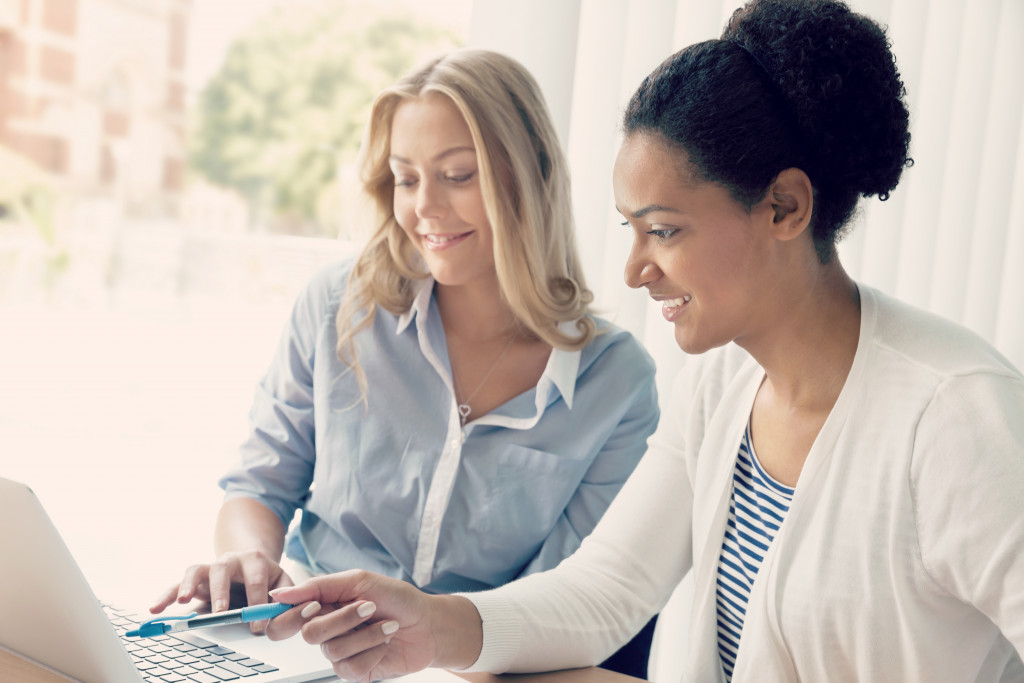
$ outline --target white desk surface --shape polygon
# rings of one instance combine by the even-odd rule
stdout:
[[[396,679],[394,683],[449,683],[467,681],[471,683],[501,683],[505,681],[515,681],[523,683],[637,683],[641,680],[597,668],[588,668],[537,674],[503,675],[499,676],[488,674],[455,674],[440,670],[428,670]],[[15,683],[67,683],[74,680],[40,667],[16,654],[0,648],[0,681]]]

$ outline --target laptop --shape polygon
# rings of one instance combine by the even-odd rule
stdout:
[[[221,626],[145,639],[122,638],[124,631],[135,628],[139,620],[130,613],[105,606],[98,601],[42,505],[28,486],[0,477],[0,647],[84,683],[206,683],[231,680],[249,683],[294,683],[325,680],[338,681],[319,647],[305,643],[300,636],[277,642],[251,634],[247,624]],[[155,654],[142,651],[144,646],[155,646]]]

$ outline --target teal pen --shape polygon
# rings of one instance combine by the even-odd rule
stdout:
[[[270,603],[250,606],[239,609],[202,615],[195,613],[186,616],[168,617],[162,617],[150,620],[144,623],[137,629],[127,631],[125,635],[131,637],[153,637],[169,633],[222,625],[251,622],[270,619],[275,617],[290,609],[293,605],[282,603]]]

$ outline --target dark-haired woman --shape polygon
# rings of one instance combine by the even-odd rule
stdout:
[[[694,45],[671,57],[645,80],[628,105],[614,179],[616,204],[636,236],[625,268],[628,285],[648,288],[685,352],[696,354],[676,382],[674,401],[646,455],[590,539],[558,568],[486,593],[436,598],[365,572],[326,577],[276,595],[282,602],[319,602],[322,612],[306,622],[294,609],[271,625],[274,638],[302,629],[305,639],[320,643],[340,674],[376,678],[430,665],[499,671],[556,669],[597,663],[662,607],[688,570],[696,580],[686,681],[1023,681],[1024,640],[1024,375],[976,335],[852,281],[840,263],[834,246],[861,196],[888,196],[908,164],[909,134],[903,87],[883,29],[838,1],[754,0],[734,15],[720,39]],[[372,620],[358,617],[367,600],[377,605]]]

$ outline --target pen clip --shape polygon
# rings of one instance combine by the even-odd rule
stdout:
[[[129,637],[151,637],[165,634],[169,624],[166,622],[187,620],[196,617],[198,613],[194,612],[184,616],[171,616],[159,617],[145,622],[140,625],[138,629],[128,631],[124,634]]]

